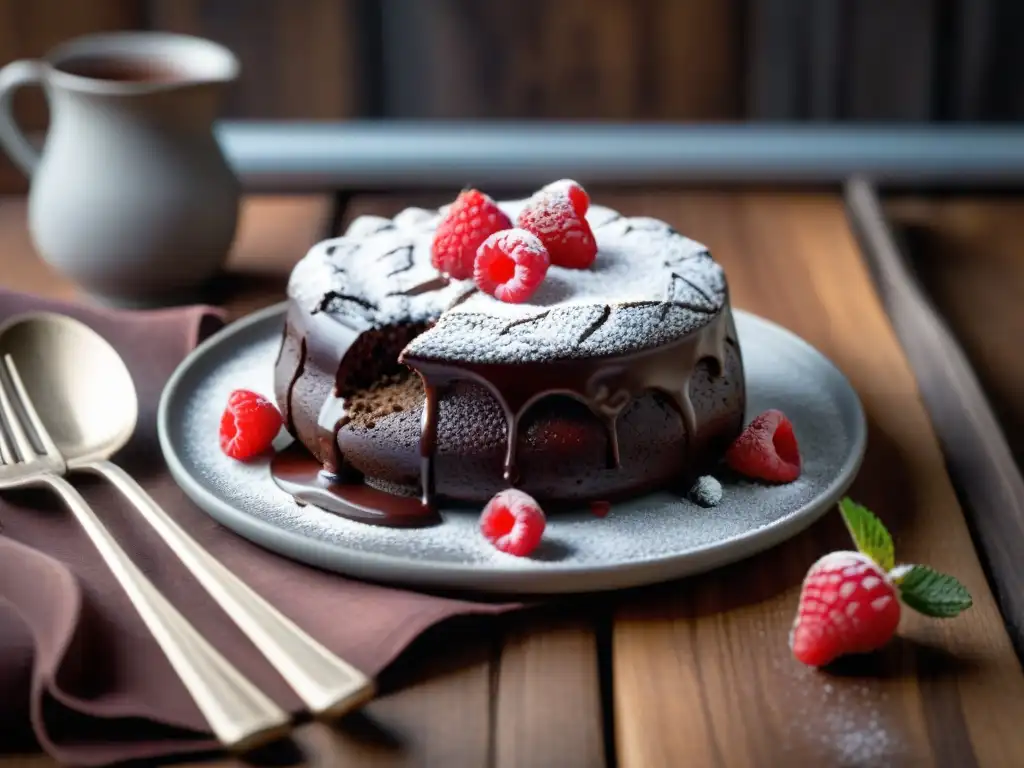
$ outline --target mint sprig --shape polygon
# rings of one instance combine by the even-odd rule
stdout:
[[[854,502],[848,498],[844,498],[839,503],[840,512],[858,550],[873,560],[887,573],[895,567],[895,557],[894,544],[891,536],[879,519],[865,507]]]
[[[871,558],[886,572],[899,591],[902,602],[908,607],[926,616],[938,618],[950,618],[971,607],[972,599],[966,588],[954,577],[920,565],[896,565],[893,538],[879,519],[865,507],[845,497],[839,503],[840,512],[859,552]]]
[[[902,566],[891,575],[899,590],[902,601],[909,607],[929,617],[942,618],[952,618],[972,606],[972,599],[968,591],[955,577],[938,572],[925,565]]]

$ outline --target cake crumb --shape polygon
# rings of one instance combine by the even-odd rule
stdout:
[[[688,494],[691,500],[703,507],[716,507],[721,501],[723,492],[721,484],[717,479],[709,475],[704,475],[699,478],[690,490]]]

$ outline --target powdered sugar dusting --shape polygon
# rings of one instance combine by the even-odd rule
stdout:
[[[307,312],[325,311],[371,327],[404,322],[423,322],[437,317],[443,308],[474,287],[471,280],[439,280],[440,275],[431,263],[430,253],[437,213],[427,216],[418,209],[410,209],[393,220],[375,216],[362,216],[354,220],[344,236],[317,243],[295,267],[289,280],[288,293]]]
[[[884,701],[889,697],[883,688],[885,681],[858,682],[854,679],[837,679],[833,684],[825,674],[788,659],[774,665],[786,678],[780,681],[787,693],[788,730],[782,734],[783,751],[797,752],[805,757],[814,756],[816,764],[844,766],[875,766],[916,764],[907,753],[909,747],[899,733],[886,722]]]
[[[698,570],[709,566],[704,550],[783,521],[820,496],[850,462],[850,442],[857,427],[837,399],[837,387],[845,387],[837,372],[803,346],[769,326],[738,315],[740,342],[750,346],[745,362],[749,398],[748,415],[776,406],[792,419],[805,461],[802,477],[791,485],[765,486],[724,476],[724,499],[713,511],[668,493],[655,494],[612,506],[606,518],[598,519],[587,509],[550,515],[544,542],[532,558],[517,558],[495,551],[478,532],[479,509],[444,509],[444,524],[431,528],[406,530],[362,525],[309,506],[300,507],[271,481],[266,459],[243,464],[221,455],[216,439],[219,416],[231,390],[246,387],[268,395],[272,393],[273,360],[279,346],[281,317],[270,317],[261,324],[258,342],[217,353],[207,372],[178,398],[171,439],[189,473],[219,498],[283,534],[297,535],[332,553],[329,559],[343,569],[347,554],[376,555],[407,568],[472,567],[473,580],[520,572],[539,576],[592,572],[669,557],[686,557]]]
[[[591,268],[582,270],[551,266],[544,281],[526,303],[508,305],[478,292],[444,314],[434,328],[413,340],[408,349],[411,354],[430,359],[456,359],[471,362],[512,362],[618,354],[659,346],[705,326],[726,303],[725,274],[703,245],[679,234],[664,222],[646,217],[623,217],[609,208],[591,206],[586,215],[598,243],[598,254]],[[514,219],[522,202],[502,204],[502,208]]]

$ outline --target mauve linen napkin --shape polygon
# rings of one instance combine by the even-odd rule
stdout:
[[[194,704],[79,526],[51,492],[0,493],[0,752],[24,748],[34,740],[61,762],[88,765],[207,750],[215,747]],[[156,439],[156,407],[166,380],[199,339],[221,325],[219,312],[206,306],[143,312],[117,312],[55,302],[0,290],[0,322],[29,309],[59,311],[82,320],[108,339],[125,358],[139,391],[140,419],[135,437],[117,458],[172,516],[228,567],[321,642],[373,676],[428,627],[456,614],[494,613],[513,607],[416,593],[351,580],[301,565],[260,549],[216,524],[187,499],[166,470]],[[254,682],[287,709],[297,712],[300,701],[124,500],[103,482],[74,481],[132,558],[195,626]]]

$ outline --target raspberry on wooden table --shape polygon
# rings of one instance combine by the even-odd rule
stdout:
[[[780,410],[768,410],[755,418],[728,449],[725,458],[729,467],[745,476],[770,482],[783,483],[795,481],[801,474],[801,458],[792,423]]]
[[[486,505],[481,515],[480,524],[481,532],[498,550],[516,556],[527,556],[537,547],[541,540],[546,524],[546,518],[538,503],[526,493],[513,489],[509,489],[496,494]]]
[[[817,667],[826,665],[842,655],[867,653],[883,647],[894,636],[899,624],[902,604],[928,616],[946,618],[954,616],[971,606],[971,596],[954,577],[939,573],[925,566],[896,566],[893,540],[883,525],[870,511],[847,498],[838,504],[845,523],[858,551],[840,551],[827,554],[812,565],[803,582],[797,614],[790,636],[790,647],[795,658],[805,664]]]
[[[512,222],[490,197],[475,189],[463,190],[449,208],[443,220],[437,225],[431,251],[431,263],[437,269],[455,279],[467,279],[473,276],[474,264],[477,248],[494,232],[511,228]]]
[[[549,255],[541,242],[530,233],[520,229],[508,229],[493,234],[482,243],[477,252],[474,270],[474,278],[479,289],[503,302],[520,303],[527,301],[545,278],[549,265]]]
[[[567,195],[576,213],[581,217],[585,216],[589,208],[590,200],[588,194],[578,182],[570,179],[562,179],[544,186],[541,191],[546,192],[551,191]]]
[[[598,251],[595,237],[585,217],[579,213],[566,193],[558,190],[547,190],[532,197],[520,212],[517,219],[517,226],[537,236],[547,249],[553,265],[566,268],[587,269],[593,264]]]
[[[244,461],[257,455],[270,448],[282,425],[282,417],[276,406],[257,393],[247,390],[236,390],[229,396],[227,406],[221,418],[219,439],[222,451],[231,458]]]

